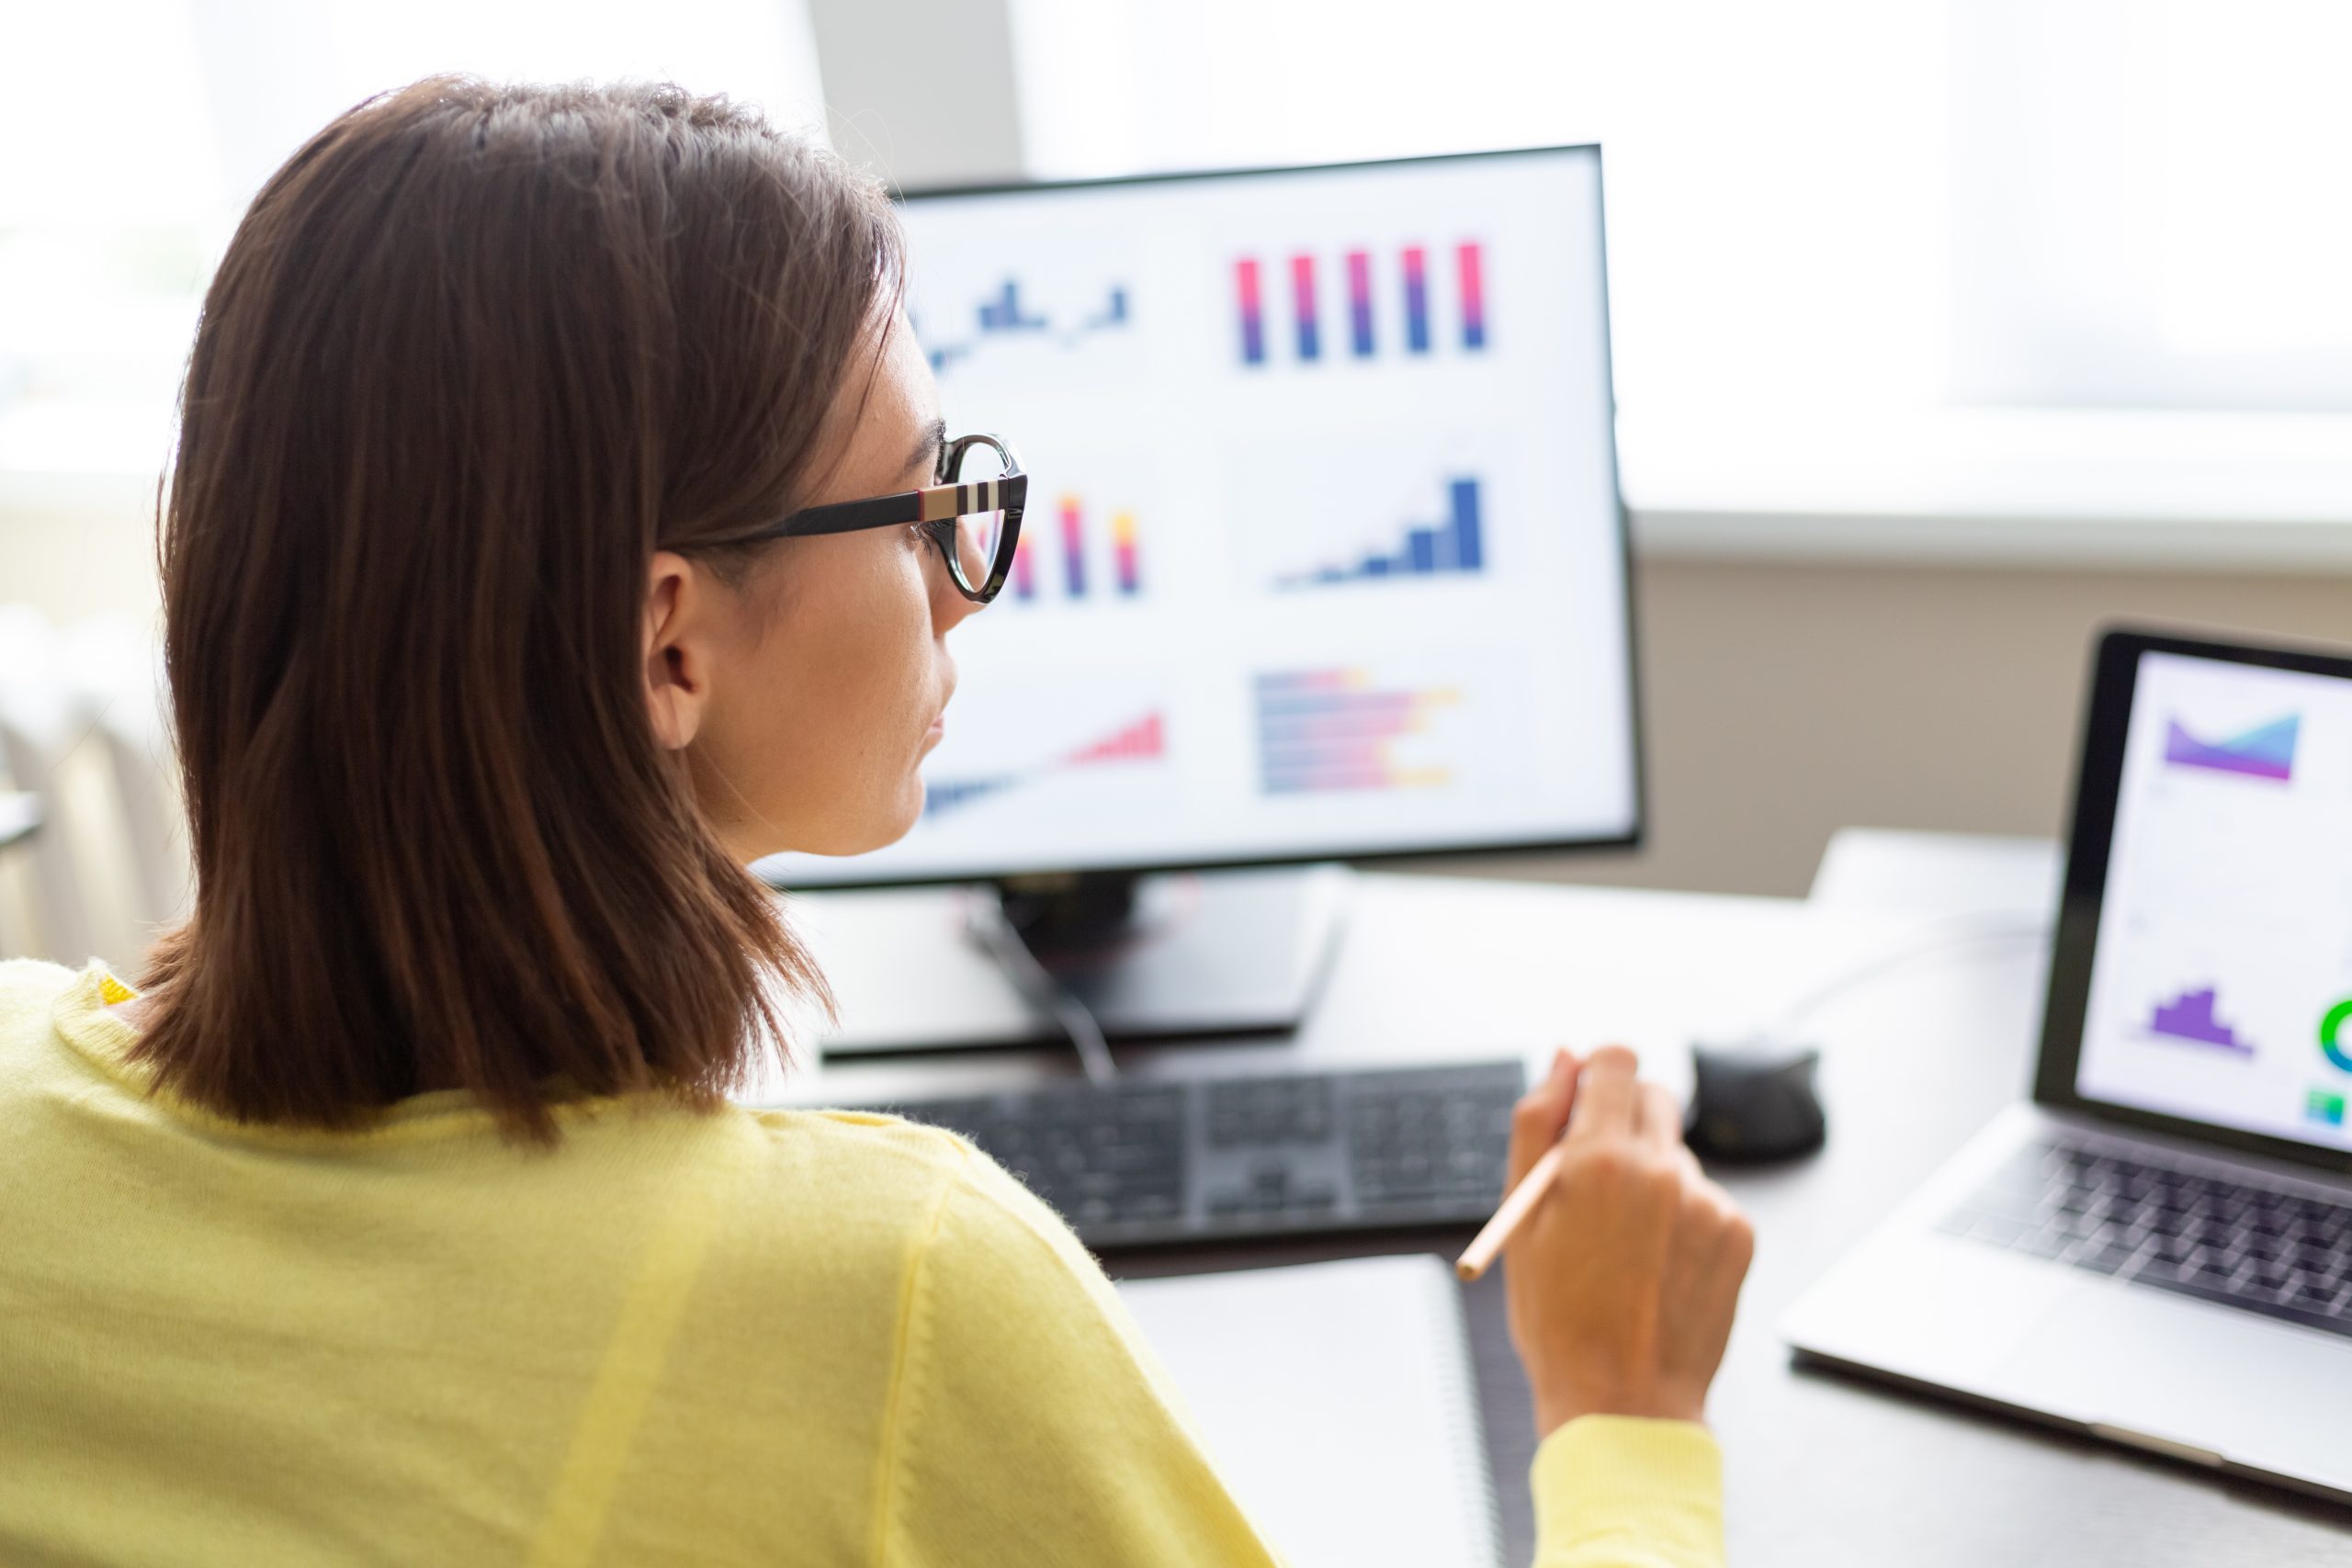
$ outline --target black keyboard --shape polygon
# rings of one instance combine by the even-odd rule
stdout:
[[[2341,1334],[2352,1335],[2352,1204],[2064,1145],[2032,1144],[2021,1147],[2008,1164],[1941,1224],[1942,1231],[2129,1280]]]
[[[1219,1078],[1206,1081],[1065,1085],[987,1096],[896,1102],[870,1107],[960,1133],[1002,1164],[1067,1219],[1089,1246],[1104,1247],[1483,1222],[1499,1201],[1505,1173],[1510,1109],[1525,1085],[1521,1064],[1509,1060],[1410,1069]]]

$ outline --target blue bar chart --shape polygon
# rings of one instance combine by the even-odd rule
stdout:
[[[1368,552],[1351,559],[1327,562],[1277,580],[1276,588],[1286,591],[1408,578],[1476,573],[1485,570],[1487,558],[1479,479],[1459,475],[1445,482],[1449,515],[1441,523],[1406,528],[1399,547]]]
[[[1097,302],[1057,317],[1028,301],[1021,279],[1007,276],[991,293],[976,301],[967,335],[943,335],[934,340],[916,322],[918,336],[926,343],[926,354],[935,373],[944,374],[959,362],[971,358],[986,344],[1023,339],[1054,344],[1064,349],[1076,349],[1095,334],[1125,329],[1132,323],[1128,286],[1115,281],[1103,287]]]

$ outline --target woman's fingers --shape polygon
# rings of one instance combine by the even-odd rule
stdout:
[[[1682,1147],[1682,1119],[1679,1105],[1670,1091],[1654,1082],[1637,1083],[1634,1133],[1639,1141],[1656,1149],[1668,1151]]]
[[[1586,1061],[1577,1080],[1575,1101],[1568,1120],[1567,1136],[1580,1139],[1628,1135],[1633,1130],[1636,1101],[1636,1056],[1625,1047],[1613,1045],[1602,1047]]]
[[[1556,1142],[1568,1120],[1577,1093],[1580,1062],[1573,1054],[1564,1050],[1555,1052],[1551,1071],[1515,1104],[1511,1124],[1507,1187],[1514,1189],[1541,1156]]]

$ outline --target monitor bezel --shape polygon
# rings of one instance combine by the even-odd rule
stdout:
[[[2117,626],[2102,631],[2093,653],[2091,688],[2078,758],[2073,823],[2054,930],[2033,1096],[2037,1104],[2112,1124],[2177,1136],[2337,1174],[2352,1174],[2352,1152],[2085,1097],[2075,1086],[2133,699],[2143,655],[2157,653],[2352,680],[2352,654],[2316,648],[2231,642],[2153,628]]]
[[[1364,863],[1550,853],[1640,850],[1645,841],[1649,806],[1636,602],[1636,565],[1618,449],[1607,248],[1605,193],[1600,143],[1592,142],[1452,152],[1345,162],[1169,171],[1125,175],[925,186],[892,190],[893,203],[997,196],[1052,196],[1116,187],[1577,155],[1589,158],[1592,167],[1600,317],[1600,349],[1609,417],[1608,466],[1622,576],[1626,695],[1631,747],[1631,821],[1623,834],[1357,848],[1337,845],[1296,854],[1263,854],[1225,859],[1141,860],[1080,866],[1028,866],[948,873],[886,873],[801,882],[768,880],[773,886],[814,894],[876,888],[963,885],[1061,876],[1130,876],[1305,865],[1333,862]]]

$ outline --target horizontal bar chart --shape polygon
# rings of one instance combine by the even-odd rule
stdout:
[[[1398,742],[1427,733],[1439,714],[1459,704],[1459,692],[1451,687],[1383,689],[1362,669],[1329,669],[1261,673],[1254,682],[1261,792],[1268,795],[1438,787],[1452,783],[1452,771],[1442,766],[1402,761],[1395,753]]]

